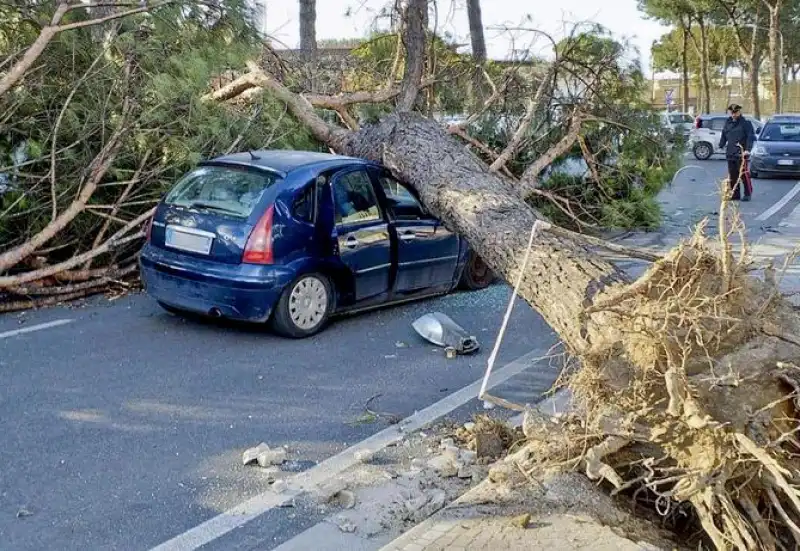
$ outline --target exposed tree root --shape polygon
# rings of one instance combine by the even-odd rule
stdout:
[[[702,223],[697,232],[652,266],[639,280],[588,307],[583,321],[591,326],[600,314],[611,315],[620,338],[611,345],[595,346],[583,360],[583,368],[570,376],[569,385],[580,413],[562,417],[556,429],[530,416],[526,426],[527,446],[517,455],[520,468],[529,473],[534,469],[584,469],[591,479],[605,479],[617,492],[641,487],[658,496],[656,508],[662,515],[682,503],[692,505],[709,544],[719,550],[790,549],[800,547],[800,416],[800,369],[790,362],[800,356],[800,325],[790,305],[781,299],[774,280],[765,282],[751,276],[746,255],[735,257],[729,238],[741,228],[725,197],[719,247],[705,239]]]

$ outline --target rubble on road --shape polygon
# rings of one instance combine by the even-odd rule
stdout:
[[[277,466],[286,462],[287,456],[287,452],[285,448],[277,448],[273,449],[263,442],[258,445],[243,452],[242,459],[243,465],[248,465],[253,463],[257,463],[261,467]]]

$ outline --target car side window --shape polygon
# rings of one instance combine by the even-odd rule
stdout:
[[[389,209],[393,217],[397,220],[418,220],[425,217],[425,210],[422,205],[408,188],[390,175],[384,174],[379,177],[379,181],[382,188],[387,199]]]
[[[311,223],[315,223],[316,203],[316,189],[318,186],[314,183],[309,183],[295,198],[292,205],[292,211],[293,215],[296,219]]]
[[[710,126],[711,130],[715,130],[719,131],[723,130],[725,125],[726,119],[722,118],[713,118]]]
[[[336,215],[336,224],[346,224],[355,222],[376,221],[381,219],[378,203],[371,180],[366,170],[360,169],[342,175],[333,182],[333,191]]]

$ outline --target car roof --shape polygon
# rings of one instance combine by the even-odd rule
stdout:
[[[796,121],[800,120],[800,113],[782,113],[780,114],[776,114],[772,116],[768,119],[768,122],[775,121],[775,122],[782,121]]]
[[[221,156],[201,163],[205,165],[222,164],[253,167],[279,173],[282,177],[286,177],[290,172],[300,169],[314,169],[321,171],[351,164],[371,164],[366,160],[358,158],[320,152],[291,150],[254,150],[256,151],[243,152]]]

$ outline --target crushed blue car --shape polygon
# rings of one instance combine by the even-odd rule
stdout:
[[[321,330],[332,316],[448,293],[457,288],[478,289],[488,286],[495,276],[463,239],[426,211],[416,194],[381,165],[361,159],[316,152],[275,150],[238,153],[203,162],[178,181],[159,203],[147,231],[147,240],[139,259],[144,290],[168,311],[259,323],[269,322],[277,333],[296,338],[311,336]]]

